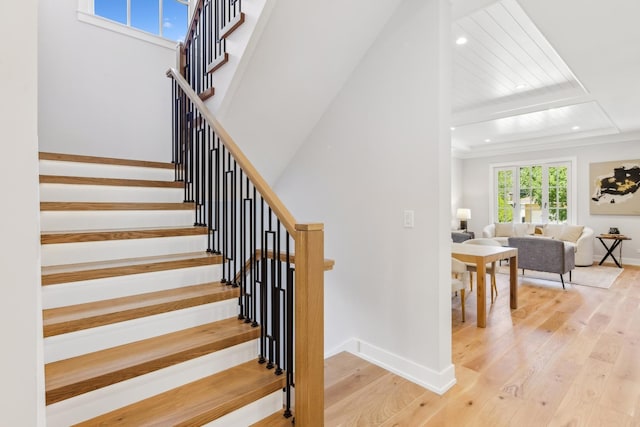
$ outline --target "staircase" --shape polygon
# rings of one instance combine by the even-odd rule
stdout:
[[[240,288],[221,283],[223,256],[207,252],[207,229],[194,226],[194,205],[183,201],[183,184],[174,182],[173,164],[40,153],[43,326],[44,330],[47,426],[92,425],[209,425],[232,426],[249,425],[278,412],[282,418],[284,376],[258,363],[258,340],[262,329],[237,319]]]

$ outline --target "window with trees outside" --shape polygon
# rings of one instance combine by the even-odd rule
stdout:
[[[573,221],[573,216],[572,180],[572,161],[559,161],[530,164],[504,165],[493,167],[494,177],[494,199],[493,214],[495,222],[563,223],[569,221]]]
[[[93,0],[93,14],[124,25],[133,28],[174,41],[182,41],[186,34],[188,23],[188,0]]]

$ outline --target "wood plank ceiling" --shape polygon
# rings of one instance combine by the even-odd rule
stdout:
[[[452,148],[460,157],[471,157],[479,154],[529,147],[588,136],[612,134],[620,132],[599,104],[579,81],[571,70],[515,0],[502,0],[461,18],[452,24],[452,37],[453,41]]]

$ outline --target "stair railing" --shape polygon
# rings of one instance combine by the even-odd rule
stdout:
[[[285,416],[291,415],[293,391],[295,395],[295,422],[301,426],[321,425],[324,410],[323,363],[323,326],[324,233],[322,224],[299,224],[182,76],[172,68],[166,75],[172,79],[173,155],[177,180],[184,181],[185,200],[196,204],[195,224],[208,228],[208,250],[223,255],[223,283],[240,288],[239,318],[261,329],[259,360],[278,375],[286,374],[285,403]]]
[[[241,11],[241,0],[198,0],[193,13],[192,19],[183,43],[179,44],[179,71],[198,95],[205,99],[213,95],[214,91],[212,79],[212,73],[228,60],[228,55],[226,51],[226,38],[240,25],[244,22],[244,15]]]

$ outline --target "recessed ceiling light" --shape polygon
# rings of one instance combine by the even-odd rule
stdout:
[[[516,84],[515,89],[520,90],[525,89],[528,85],[525,83],[521,83],[517,85]]]
[[[452,131],[454,131],[456,128],[453,126],[451,126],[450,129]]]
[[[487,143],[492,141],[490,140],[492,139],[488,139],[488,138],[483,141]]]
[[[575,131],[580,129],[580,126],[576,126],[578,125],[574,126],[571,128],[571,129]]]
[[[455,42],[458,45],[463,45],[467,43],[468,41],[468,39],[466,37],[462,36],[460,37],[458,37]]]

